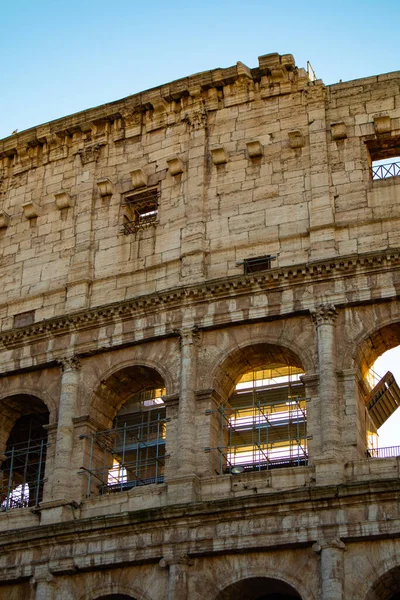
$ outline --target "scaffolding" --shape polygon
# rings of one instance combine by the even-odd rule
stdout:
[[[217,412],[220,420],[220,439],[218,447],[206,449],[216,451],[218,455],[220,474],[232,472],[258,471],[291,466],[306,465],[308,460],[307,441],[307,425],[306,402],[303,385],[297,376],[302,372],[298,369],[289,367],[273,368],[253,372],[243,377],[230,398],[229,403],[209,412]]]
[[[112,429],[91,433],[90,440],[89,463],[88,468],[82,467],[81,473],[87,474],[87,497],[91,495],[96,488],[101,495],[132,489],[136,487],[164,481],[166,416],[164,404],[158,394],[161,390],[151,390],[134,396],[130,402],[128,408],[137,405],[135,410],[117,415]]]
[[[33,507],[38,506],[43,497],[44,476],[46,455],[48,446],[47,439],[43,437],[39,439],[30,439],[26,442],[16,444],[11,447],[6,449],[0,469],[0,474],[2,477],[0,480],[0,511],[5,512],[16,508]]]

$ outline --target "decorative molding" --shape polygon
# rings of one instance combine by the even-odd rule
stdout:
[[[62,369],[62,372],[74,371],[82,369],[81,368],[81,364],[80,360],[78,356],[70,356],[72,357],[67,357],[59,359],[59,363]]]
[[[193,327],[187,328],[183,328],[179,331],[180,341],[181,346],[196,344],[199,341],[200,335],[199,331],[196,325]]]
[[[166,568],[172,566],[178,565],[193,566],[194,564],[194,559],[186,555],[179,555],[174,557],[168,558],[164,558],[160,559],[159,564],[160,568]]]
[[[323,303],[317,305],[316,308],[310,311],[314,322],[317,327],[326,324],[334,325],[338,315],[338,312],[336,308],[333,304]]]
[[[280,288],[294,281],[299,283],[325,280],[336,275],[364,273],[373,270],[384,270],[400,265],[400,249],[371,254],[346,256],[313,263],[287,266],[245,276],[241,275],[178,288],[160,293],[154,293],[130,300],[112,303],[98,308],[88,309],[43,321],[29,326],[12,329],[0,333],[0,344],[7,348],[24,345],[45,338],[62,335],[73,330],[77,331],[97,327],[100,320],[103,325],[110,323],[131,320],[135,315],[149,314],[166,307],[180,306],[183,301],[194,303],[226,298],[238,293],[245,294]],[[169,335],[179,335],[179,331],[170,330]]]
[[[195,131],[206,127],[207,123],[207,114],[205,110],[197,110],[189,114],[185,114],[182,120],[188,124],[190,130]]]
[[[41,125],[0,140],[0,158],[14,158],[12,167],[13,173],[20,173],[43,164],[67,158],[71,152],[78,154],[83,165],[98,160],[101,147],[112,139],[113,142],[142,135],[144,120],[147,130],[151,130],[180,122],[187,122],[190,131],[207,128],[207,111],[246,102],[258,95],[262,98],[281,93],[297,92],[302,89],[312,93],[308,86],[309,80],[304,69],[295,67],[293,55],[270,54],[259,57],[259,68],[251,69],[239,61],[236,65],[223,69],[219,68],[180,79],[147,91],[141,92],[122,100],[88,110],[53,121],[50,128],[49,124]],[[322,82],[316,81],[314,86],[323,89]],[[82,148],[82,142],[88,146]]]
[[[91,162],[97,162],[100,155],[101,146],[106,144],[97,144],[91,147],[88,147],[80,150],[76,153],[80,156],[81,162],[83,166]]]

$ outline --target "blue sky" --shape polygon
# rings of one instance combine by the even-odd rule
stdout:
[[[234,65],[239,60],[251,67],[257,66],[257,56],[271,52],[292,53],[298,66],[306,67],[307,59],[311,62],[318,76],[327,84],[400,69],[399,0],[388,0],[381,6],[374,0],[339,0],[332,2],[288,0],[284,2],[263,0],[200,2],[124,0],[18,0],[11,2],[2,1],[0,12],[1,77],[0,82],[0,139],[9,135],[16,129],[22,130],[78,111],[126,96],[199,71]]]
[[[239,60],[251,67],[257,67],[257,56],[273,52],[293,54],[297,65],[304,68],[310,60],[317,75],[327,84],[400,70],[400,0],[387,0],[381,4],[374,0],[323,1],[303,0],[272,1],[268,0],[183,2],[175,0],[163,1],[111,0],[3,0],[0,7],[0,139],[9,136],[15,128],[20,131],[63,116],[127,96],[200,71],[233,65]],[[400,415],[396,416],[380,445],[392,445],[399,442]],[[398,350],[391,367],[400,384],[400,354]],[[387,363],[378,369],[384,371]]]

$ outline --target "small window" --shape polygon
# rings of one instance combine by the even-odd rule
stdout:
[[[154,188],[139,193],[126,195],[123,202],[124,209],[123,224],[123,232],[125,235],[132,234],[150,227],[154,227],[158,222],[158,190]]]
[[[275,257],[268,255],[263,256],[255,257],[244,259],[243,263],[244,267],[244,273],[245,275],[259,272],[267,270],[271,268],[271,262]]]
[[[372,142],[368,142],[367,146],[369,153],[371,178],[374,180],[385,179],[400,176],[400,138],[390,138],[385,140],[379,139]]]

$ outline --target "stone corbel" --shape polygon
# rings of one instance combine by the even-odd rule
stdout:
[[[71,199],[68,193],[66,192],[61,192],[54,195],[56,204],[58,209],[60,210],[71,207]]]
[[[147,176],[142,169],[136,169],[130,173],[132,180],[132,185],[134,189],[147,186],[148,184],[148,178]]]
[[[390,116],[386,115],[387,116],[378,116],[378,115],[373,117],[375,131],[377,135],[391,132],[391,120]]]
[[[169,159],[166,160],[170,174],[174,176],[183,173],[183,169],[184,170],[182,161],[179,158],[176,157]]]
[[[263,152],[263,148],[262,144],[258,141],[252,141],[246,143],[249,158],[253,159],[262,156]]]
[[[347,138],[347,131],[346,124],[343,122],[338,122],[340,123],[331,124],[331,129],[332,139],[335,140],[341,140]]]
[[[8,227],[10,218],[8,214],[4,211],[0,211],[0,229],[2,229]]]
[[[111,197],[113,192],[113,185],[109,178],[105,178],[103,179],[97,180],[96,184],[99,192],[100,197],[105,198]]]
[[[301,132],[302,131],[297,130],[296,131],[292,131],[288,133],[289,143],[290,148],[295,149],[303,147],[305,142],[304,143],[304,138]]]
[[[32,201],[28,201],[24,203],[23,202],[22,206],[25,218],[30,220],[36,218],[39,214],[39,208],[37,204]]]
[[[213,164],[216,165],[224,164],[228,162],[228,156],[224,148],[223,147],[219,147],[211,150]]]

